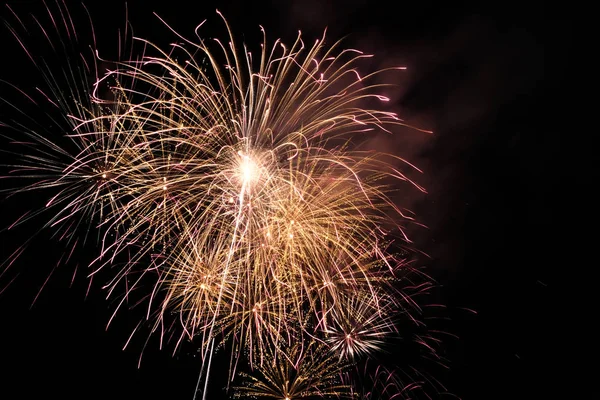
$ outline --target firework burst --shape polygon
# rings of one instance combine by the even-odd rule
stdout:
[[[381,93],[387,86],[373,83],[377,72],[362,77],[358,68],[360,61],[371,56],[354,49],[341,49],[339,42],[328,47],[324,36],[308,46],[299,34],[290,47],[277,40],[270,45],[265,33],[258,53],[238,44],[224,19],[228,35],[226,42],[202,37],[198,26],[195,40],[176,34],[180,42],[165,49],[139,37],[133,40],[144,49],[138,56],[119,57],[104,74],[94,67],[81,70],[84,77],[95,76],[93,87],[78,89],[87,78],[68,74],[66,82],[55,81],[50,71],[43,70],[60,108],[66,116],[65,131],[71,147],[60,147],[32,129],[25,129],[38,156],[27,152],[14,175],[35,180],[23,190],[53,189],[56,193],[49,200],[47,229],[62,229],[70,240],[77,241],[80,225],[98,233],[98,255],[90,265],[90,277],[109,269],[112,275],[105,285],[110,293],[124,292],[120,306],[142,289],[153,331],[163,330],[170,318],[179,326],[178,344],[185,339],[199,341],[203,362],[209,365],[216,342],[232,344],[230,381],[243,354],[247,354],[250,368],[260,372],[261,378],[249,377],[251,383],[237,393],[286,399],[341,396],[347,387],[336,382],[344,363],[381,350],[386,336],[394,332],[394,315],[408,310],[396,283],[408,265],[388,248],[408,240],[403,228],[414,219],[391,199],[399,181],[423,191],[403,171],[417,168],[395,156],[368,151],[361,145],[375,134],[391,132],[405,123],[379,105],[389,100]],[[71,20],[67,11],[59,6],[63,21]],[[89,65],[107,61],[96,57]]]
[[[326,399],[338,399],[351,398],[351,387],[342,382],[342,374],[346,365],[331,362],[327,347],[315,341],[300,341],[292,345],[286,346],[266,346],[265,359],[252,374],[242,373],[241,377],[246,380],[243,385],[236,387],[234,397],[239,398],[268,398],[286,400],[319,398]]]
[[[391,304],[384,305],[382,299],[377,305],[371,297],[353,295],[346,297],[333,307],[330,312],[329,322],[323,330],[327,341],[331,345],[331,350],[339,355],[340,359],[344,358],[352,360],[358,357],[381,351],[387,336],[394,332],[395,327],[393,318],[396,314]]]
[[[213,48],[203,40],[185,42],[189,48],[177,45],[168,53],[143,40],[147,52],[139,60],[123,62],[103,77],[117,93],[118,104],[95,97],[95,101],[123,111],[86,119],[79,127],[97,123],[113,126],[124,140],[134,140],[119,146],[135,153],[125,167],[110,165],[105,172],[118,187],[111,195],[116,204],[106,229],[116,238],[101,251],[111,261],[115,254],[131,246],[137,246],[135,263],[154,251],[162,255],[156,268],[165,272],[156,285],[172,288],[161,309],[172,309],[172,300],[184,314],[184,330],[210,336],[219,320],[229,319],[235,329],[265,305],[261,326],[269,326],[262,333],[281,335],[288,328],[287,321],[301,320],[308,310],[316,315],[324,309],[327,298],[341,294],[332,281],[343,282],[346,293],[358,291],[378,301],[381,283],[374,271],[374,261],[386,266],[391,276],[398,267],[383,249],[390,229],[402,232],[401,227],[388,222],[410,219],[389,198],[389,179],[409,180],[382,155],[351,149],[350,137],[403,123],[392,113],[358,107],[363,99],[387,100],[353,67],[365,55],[352,49],[339,51],[325,46],[323,38],[307,49],[300,36],[290,48],[278,42],[270,48],[265,39],[257,60],[248,50],[238,51],[231,36],[228,48],[215,39]],[[217,280],[216,284],[198,283],[199,270]],[[188,267],[203,264],[210,259],[212,266]],[[125,267],[119,279],[131,274]],[[208,65],[197,63],[198,59],[208,60]],[[192,290],[190,281],[201,286]]]

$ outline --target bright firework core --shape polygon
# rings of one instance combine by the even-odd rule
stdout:
[[[260,176],[260,169],[254,160],[254,159],[247,155],[244,155],[241,151],[237,153],[240,155],[241,159],[239,166],[239,175],[243,185],[247,187],[249,185],[257,181]]]

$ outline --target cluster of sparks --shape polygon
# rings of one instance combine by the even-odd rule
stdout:
[[[369,56],[357,50],[326,46],[324,37],[307,46],[300,34],[290,47],[278,40],[270,45],[265,34],[258,54],[237,43],[227,25],[227,41],[201,38],[197,27],[195,41],[173,32],[179,41],[166,49],[138,37],[134,41],[145,48],[141,55],[122,57],[104,72],[96,67],[101,57],[79,69],[72,68],[68,89],[49,79],[52,94],[45,95],[65,113],[70,146],[61,146],[34,130],[20,129],[29,135],[29,151],[14,171],[19,178],[32,178],[34,183],[20,190],[26,192],[42,189],[52,190],[44,211],[53,213],[45,227],[63,231],[74,248],[82,230],[98,232],[98,254],[90,265],[90,277],[109,269],[112,274],[105,286],[109,293],[124,293],[119,304],[126,304],[136,292],[143,292],[153,333],[174,338],[176,348],[184,341],[198,342],[206,381],[213,353],[221,346],[231,349],[229,382],[242,375],[244,384],[231,387],[236,395],[290,400],[305,398],[358,398],[357,391],[345,377],[346,367],[381,350],[396,330],[396,316],[418,307],[402,285],[407,267],[403,253],[391,251],[398,242],[407,242],[403,226],[413,220],[411,213],[396,205],[393,191],[399,183],[423,190],[402,172],[415,167],[393,155],[361,150],[360,143],[378,132],[390,133],[405,122],[376,104],[389,100],[380,93],[384,85],[372,83],[376,73],[362,77],[356,64]],[[52,23],[71,32],[72,20],[61,6]],[[74,89],[83,76],[94,76],[95,82],[88,91]],[[387,391],[388,398],[400,397],[401,388]]]

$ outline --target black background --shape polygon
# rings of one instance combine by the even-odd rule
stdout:
[[[560,174],[553,162],[556,155],[556,136],[544,129],[542,112],[545,45],[551,39],[555,49],[565,48],[569,38],[569,24],[551,24],[541,2],[480,7],[446,3],[400,2],[394,5],[364,1],[204,2],[200,6],[173,0],[161,2],[128,1],[129,16],[137,35],[165,45],[175,38],[151,12],[155,11],[177,31],[192,36],[194,27],[204,19],[218,23],[215,7],[224,13],[237,36],[249,43],[259,38],[258,24],[264,26],[271,41],[279,36],[289,43],[301,29],[308,42],[318,37],[327,26],[329,41],[346,36],[345,45],[375,54],[371,67],[406,65],[407,71],[399,76],[390,107],[412,124],[434,131],[432,135],[412,131],[402,132],[398,138],[377,138],[372,144],[404,157],[424,170],[416,180],[428,190],[428,195],[407,194],[406,200],[427,228],[411,232],[418,248],[430,256],[420,261],[441,286],[433,301],[447,305],[447,331],[459,337],[443,345],[451,367],[436,374],[450,392],[462,399],[541,398],[554,390],[553,366],[560,334],[552,322],[560,308],[553,279],[551,201],[546,193]],[[81,273],[70,288],[73,267],[58,267],[32,308],[31,302],[65,249],[47,236],[41,235],[12,268],[20,275],[9,285],[14,273],[2,278],[0,301],[0,399],[60,398],[65,399],[192,399],[200,362],[188,349],[173,358],[168,350],[158,351],[156,340],[151,340],[137,369],[143,341],[121,350],[140,315],[121,313],[106,331],[113,305],[105,301],[101,289],[93,287],[86,299],[87,284]],[[36,72],[8,30],[2,29],[0,39],[3,44],[0,79],[9,81],[26,91],[34,90]],[[124,1],[88,3],[100,48],[110,48],[125,18]],[[23,198],[2,203],[2,227],[7,226],[38,200]],[[2,257],[6,258],[30,233],[26,230],[2,232]],[[11,1],[14,8],[43,14],[45,8],[40,1]],[[6,7],[0,16],[12,19]],[[80,7],[78,2],[68,2],[70,7]],[[220,398],[217,390],[210,398]]]

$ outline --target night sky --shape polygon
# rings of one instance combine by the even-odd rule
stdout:
[[[434,131],[431,135],[403,129],[395,137],[375,137],[372,145],[408,159],[424,171],[413,177],[429,194],[407,193],[404,199],[426,227],[410,230],[416,247],[428,255],[418,261],[440,285],[427,302],[445,304],[445,309],[436,313],[448,319],[438,324],[450,334],[443,347],[450,368],[430,370],[454,395],[465,400],[541,398],[553,391],[552,384],[554,352],[547,350],[560,340],[552,322],[557,303],[548,247],[552,229],[551,207],[545,194],[554,178],[555,137],[542,129],[544,56],[548,25],[540,2],[483,8],[431,2],[399,2],[397,11],[368,1],[239,1],[205,2],[193,8],[183,1],[128,1],[129,16],[136,34],[162,44],[173,42],[173,34],[152,14],[153,10],[181,33],[192,36],[194,27],[204,19],[218,23],[215,7],[224,13],[238,39],[254,44],[259,37],[258,25],[264,26],[271,41],[279,37],[291,43],[298,30],[313,41],[327,28],[329,42],[345,37],[344,45],[375,54],[368,68],[407,65],[405,73],[395,75],[397,88],[387,93],[392,99],[389,107],[411,124]],[[0,399],[191,399],[201,363],[189,347],[173,358],[169,348],[160,352],[157,340],[151,339],[144,353],[140,369],[136,366],[145,341],[139,339],[125,350],[121,350],[141,315],[140,311],[121,312],[107,331],[106,325],[114,305],[104,299],[105,293],[95,284],[86,298],[87,283],[80,271],[71,287],[73,265],[58,267],[32,307],[33,300],[65,250],[48,234],[41,234],[0,281]],[[0,78],[30,93],[41,80],[8,30],[4,26],[0,32],[3,60],[0,64]],[[125,16],[125,1],[88,3],[101,50],[112,51]],[[6,227],[27,210],[40,204],[40,198],[21,197],[3,201],[0,228]],[[30,228],[0,233],[0,256],[5,260],[30,234]],[[42,14],[44,9],[40,1],[8,1],[15,9]],[[565,46],[568,34],[554,35],[554,47]],[[76,16],[83,17],[78,2],[68,2]],[[6,107],[0,109],[0,121],[12,117]],[[14,20],[4,6],[0,17]],[[208,398],[221,398],[217,387]]]

